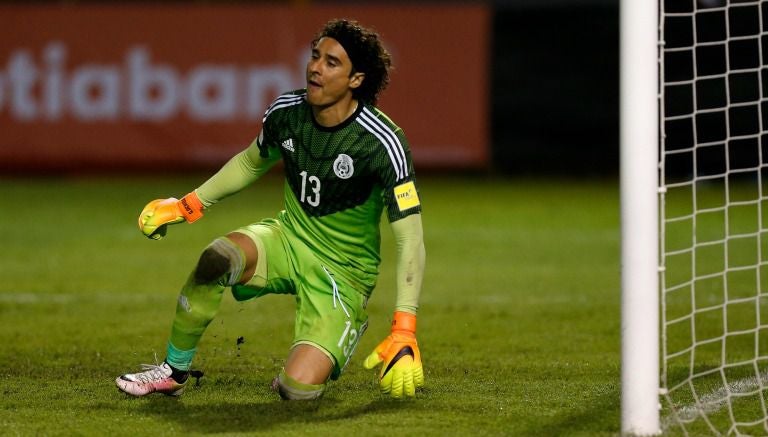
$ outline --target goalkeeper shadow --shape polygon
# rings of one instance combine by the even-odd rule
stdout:
[[[337,398],[327,393],[322,399],[309,401],[284,401],[275,393],[269,392],[275,399],[263,400],[261,393],[255,395],[253,401],[215,401],[200,399],[200,395],[190,391],[181,397],[153,396],[142,398],[126,398],[131,402],[142,402],[139,412],[147,416],[159,416],[162,420],[175,423],[186,432],[199,433],[232,433],[264,431],[296,425],[295,430],[306,429],[306,425],[330,425],[329,431],[335,428],[334,422],[354,421],[359,418],[367,422],[373,417],[381,415],[382,418],[390,414],[407,408],[411,411],[416,400],[397,400],[381,397],[377,392],[361,393],[375,397],[364,403],[355,403]]]

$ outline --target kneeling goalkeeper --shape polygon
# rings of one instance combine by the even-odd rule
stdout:
[[[388,82],[390,59],[377,34],[350,20],[331,20],[313,40],[306,70],[306,88],[281,95],[266,110],[261,133],[253,143],[226,163],[213,177],[181,199],[160,199],[150,202],[139,216],[139,228],[149,239],[162,239],[170,224],[197,221],[214,203],[245,188],[282,159],[285,171],[284,208],[276,217],[243,227],[215,240],[205,248],[180,294],[163,364],[144,366],[144,371],[117,377],[117,387],[130,395],[141,396],[156,392],[177,396],[183,392],[199,340],[217,312],[226,286],[237,300],[245,300],[271,293],[292,293],[297,300],[294,340],[284,367],[271,384],[284,399],[303,400],[320,398],[328,381],[337,379],[345,368],[367,326],[366,304],[375,286],[380,262],[380,219],[385,209],[397,244],[397,296],[391,332],[363,362],[369,370],[381,364],[380,389],[394,397],[413,396],[424,381],[420,354],[415,335],[417,310],[425,260],[420,205],[409,146],[401,129],[373,105]]]

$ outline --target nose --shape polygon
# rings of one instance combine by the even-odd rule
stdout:
[[[308,73],[318,73],[319,75],[319,59],[310,58],[307,65],[307,69]]]

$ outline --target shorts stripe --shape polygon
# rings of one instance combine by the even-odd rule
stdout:
[[[344,304],[340,296],[337,284],[333,278],[332,274],[329,272],[325,266],[322,266],[323,269],[328,276],[332,284],[333,290],[333,304],[334,308],[337,308],[336,302],[338,301],[347,317],[347,319],[351,317]]]

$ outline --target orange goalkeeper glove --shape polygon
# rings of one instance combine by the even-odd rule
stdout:
[[[407,312],[395,311],[391,334],[377,346],[373,352],[365,359],[363,366],[367,369],[372,369],[383,362],[379,379],[380,388],[383,394],[389,394],[394,398],[411,397],[415,396],[415,389],[424,386],[424,379],[421,358],[415,335],[416,325],[416,316]]]
[[[157,199],[150,202],[145,206],[138,219],[138,226],[142,233],[149,238],[158,240],[165,236],[167,229],[167,225],[180,223],[186,221],[191,223],[197,220],[203,216],[202,212],[204,208],[202,203],[194,191],[184,196],[180,201],[175,198],[161,199]]]

